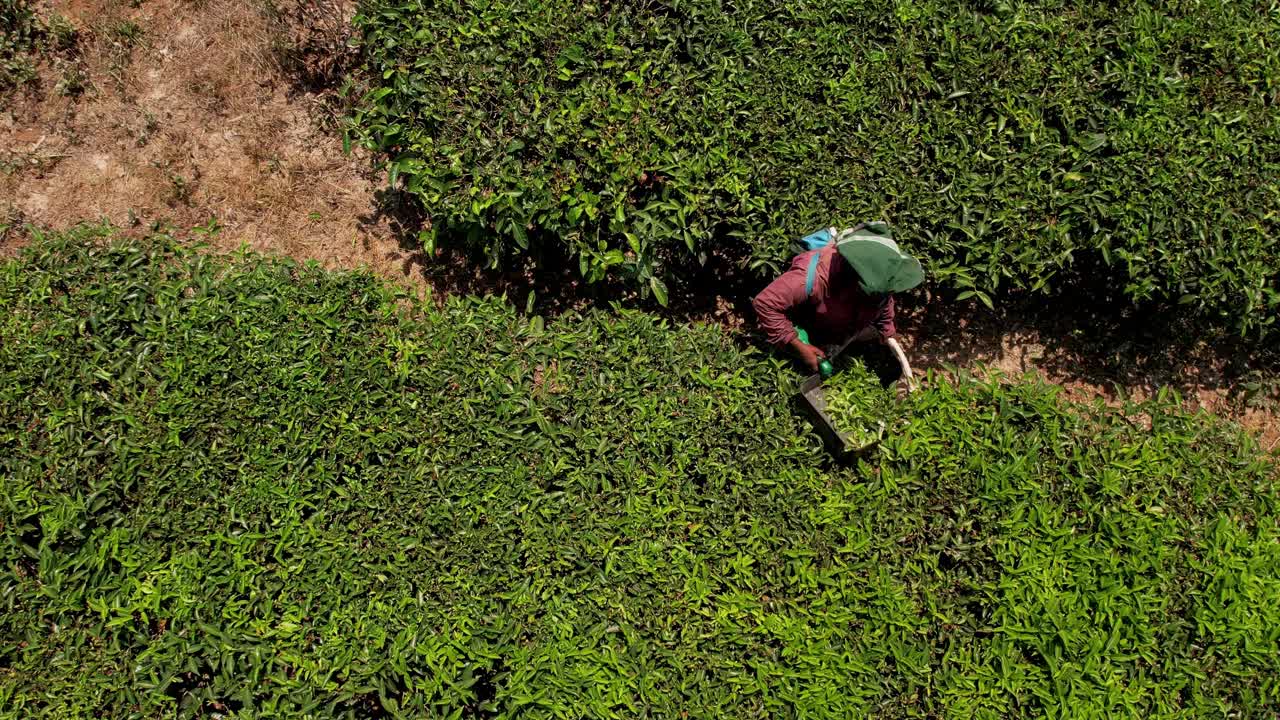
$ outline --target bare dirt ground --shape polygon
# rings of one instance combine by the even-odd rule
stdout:
[[[78,31],[74,50],[41,60],[38,81],[0,100],[0,225],[56,228],[105,219],[123,228],[146,228],[157,223],[183,231],[215,220],[221,231],[206,238],[221,250],[241,247],[317,261],[330,268],[366,267],[390,279],[437,291],[507,291],[520,300],[531,284],[484,271],[454,255],[429,259],[415,249],[414,236],[422,220],[393,194],[362,152],[345,155],[333,121],[334,81],[341,74],[351,0],[48,0],[40,11],[65,16]],[[1247,408],[1240,400],[1240,379],[1250,370],[1231,348],[1208,345],[1162,351],[1158,342],[1133,345],[1100,339],[1086,317],[1052,317],[1028,307],[993,313],[977,306],[952,307],[932,301],[907,312],[901,324],[906,344],[918,369],[986,365],[1017,375],[1030,371],[1065,387],[1072,398],[1117,401],[1124,395],[1140,399],[1168,386],[1182,391],[1188,405],[1236,419],[1256,433],[1266,449],[1280,445],[1280,421],[1274,408]],[[737,327],[746,322],[743,297],[719,298],[687,314]],[[0,231],[0,252],[12,253],[23,234]]]
[[[363,156],[344,156],[338,133],[317,126],[319,96],[302,91],[282,78],[282,51],[292,40],[287,16],[263,0],[68,0],[48,4],[48,10],[66,16],[78,30],[78,58],[42,66],[40,83],[19,93],[0,114],[0,160],[9,170],[0,176],[0,216],[54,228],[103,219],[125,228],[162,223],[185,229],[215,219],[222,228],[213,241],[222,249],[246,245],[255,250],[315,259],[336,268],[364,264],[385,275],[405,275],[407,257],[374,199],[380,184]],[[58,91],[64,75],[75,70],[83,74],[83,88],[77,96]]]
[[[935,302],[908,311],[905,323],[916,363],[927,368],[972,368],[977,365],[994,368],[1012,377],[1032,374],[1063,387],[1068,397],[1085,402],[1100,399],[1110,404],[1148,399],[1166,388],[1180,392],[1188,409],[1201,410],[1235,420],[1257,436],[1266,450],[1280,448],[1280,418],[1274,397],[1261,393],[1256,404],[1249,402],[1248,381],[1274,376],[1274,359],[1261,357],[1244,343],[1225,338],[1163,343],[1162,338],[1186,336],[1186,328],[1172,328],[1154,320],[1146,328],[1140,319],[1121,326],[1084,313],[1056,313],[1048,306],[1036,307],[1034,302],[992,312],[980,307],[957,307]]]

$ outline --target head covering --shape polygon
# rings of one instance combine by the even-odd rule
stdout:
[[[904,291],[917,286],[924,281],[924,274],[918,260],[902,252],[892,239],[888,225],[882,222],[871,222],[839,233],[836,237],[836,249],[855,270],[861,279],[861,286],[864,292],[877,295]]]

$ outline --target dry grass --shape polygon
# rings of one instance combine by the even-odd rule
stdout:
[[[104,218],[125,227],[158,223],[184,228],[216,219],[223,229],[215,242],[227,248],[242,246],[317,260],[328,266],[368,265],[389,276],[406,276],[413,254],[372,211],[382,179],[368,170],[368,158],[343,156],[340,140],[316,121],[330,101],[325,93],[299,87],[287,71],[304,69],[317,84],[326,77],[321,48],[331,47],[339,4],[158,0],[137,6],[117,0],[74,0],[49,8],[68,17],[79,30],[86,89],[78,98],[55,94],[52,67],[43,68],[41,85],[14,98],[11,110],[0,117],[0,146],[10,149],[3,159],[14,169],[0,176],[0,204],[36,224],[55,227]],[[307,17],[321,24],[315,41],[306,41]]]

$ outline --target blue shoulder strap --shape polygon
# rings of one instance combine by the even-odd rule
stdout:
[[[821,252],[813,252],[807,269],[805,286],[806,294],[806,298],[811,297],[814,287],[816,272],[820,260]]]
[[[819,250],[834,240],[829,229],[823,228],[801,239],[801,245],[808,250]],[[811,297],[815,281],[815,277],[821,254],[815,252],[810,260],[806,276],[806,297]]]
[[[801,245],[807,250],[812,250],[821,248],[828,244],[831,240],[831,235],[828,229],[821,229],[801,239]]]

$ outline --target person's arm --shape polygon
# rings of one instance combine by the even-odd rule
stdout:
[[[894,298],[891,294],[884,297],[880,303],[876,317],[872,320],[870,327],[874,329],[882,343],[896,337],[896,311]]]
[[[820,349],[801,342],[787,313],[808,300],[805,285],[809,256],[806,252],[794,261],[790,269],[777,278],[753,299],[752,303],[767,340],[776,346],[792,348],[806,365],[816,373],[819,361],[824,355]]]

